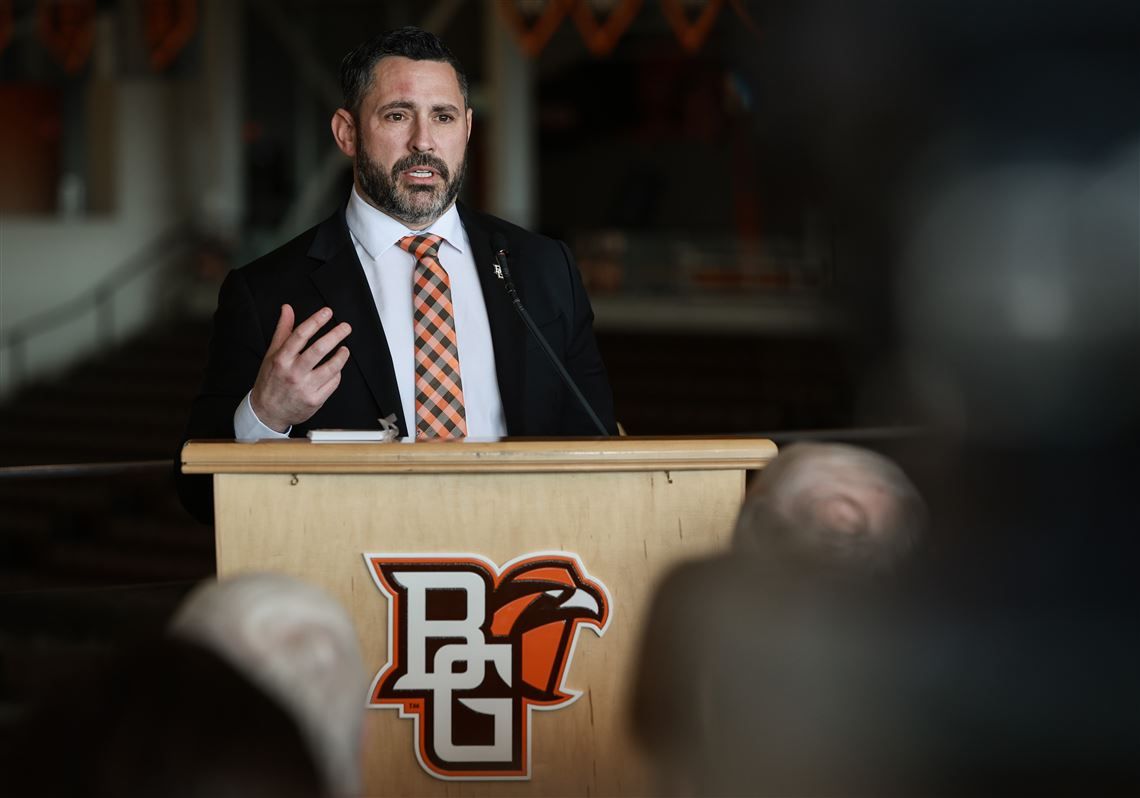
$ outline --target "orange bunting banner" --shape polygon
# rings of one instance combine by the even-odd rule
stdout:
[[[504,20],[515,36],[521,50],[530,57],[537,57],[556,30],[570,9],[571,0],[501,0],[495,4]]]
[[[709,34],[719,12],[725,0],[706,0],[703,9],[695,20],[691,21],[684,7],[682,0],[660,0],[662,10],[683,48],[691,53],[698,51]]]
[[[588,49],[596,56],[605,56],[615,48],[621,36],[633,21],[641,7],[643,0],[576,0],[572,10],[572,17]],[[597,20],[597,11],[603,11],[606,6],[610,6],[610,13],[600,25]]]
[[[144,27],[150,65],[153,70],[162,71],[171,65],[196,32],[198,17],[198,0],[142,0],[143,5]]]
[[[0,53],[4,50],[11,40],[14,28],[13,0],[0,0]]]
[[[46,48],[60,63],[67,73],[76,74],[85,66],[90,57],[94,45],[96,5],[95,0],[39,0],[37,10],[37,27],[39,35]]]
[[[731,5],[744,24],[752,33],[758,37],[760,36],[760,29],[745,6],[744,0],[730,0]]]

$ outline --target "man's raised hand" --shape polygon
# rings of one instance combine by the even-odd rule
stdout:
[[[332,318],[332,309],[324,307],[293,328],[294,310],[285,303],[251,393],[251,405],[258,419],[267,426],[282,433],[292,426],[308,420],[324,403],[339,385],[341,371],[349,356],[348,347],[342,346],[324,363],[319,362],[351,332],[350,324],[341,322],[306,348],[306,344],[319,329]]]

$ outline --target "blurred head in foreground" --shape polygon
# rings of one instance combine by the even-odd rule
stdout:
[[[367,686],[354,625],[343,607],[326,593],[299,580],[279,574],[247,574],[201,586],[187,598],[171,623],[171,634],[211,648],[285,706],[296,719],[318,762],[329,790],[334,795],[359,794],[361,787],[361,734]]]
[[[926,525],[926,508],[913,484],[893,462],[871,451],[852,446],[814,443],[790,445],[764,470],[744,501],[735,529],[733,551],[679,565],[661,582],[652,605],[636,677],[633,717],[634,732],[650,756],[661,789],[681,794],[883,794],[905,790],[911,740],[890,675],[891,580],[882,579],[912,552]]]
[[[830,562],[837,566],[871,572],[887,571],[912,550],[927,526],[926,506],[912,483],[896,464],[873,451],[843,444],[799,443],[788,446],[764,469],[744,500],[734,532],[734,548],[751,553]]]
[[[893,609],[886,583],[861,569],[843,569],[818,560],[760,564],[738,554],[685,563],[665,578],[654,599],[636,672],[632,713],[634,735],[647,755],[659,792],[676,795],[880,795],[906,792],[916,739],[908,730],[904,700],[892,675],[899,652],[891,637]]]

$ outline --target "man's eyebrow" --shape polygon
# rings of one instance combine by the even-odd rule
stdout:
[[[397,99],[380,106],[379,111],[384,111],[397,108],[402,109],[414,110],[416,108],[416,104],[409,100],[405,99]]]
[[[379,113],[394,109],[414,110],[418,107],[416,103],[407,99],[396,99],[383,105],[378,108]],[[459,114],[459,108],[453,104],[448,103],[432,105],[430,110],[434,113],[448,113]]]

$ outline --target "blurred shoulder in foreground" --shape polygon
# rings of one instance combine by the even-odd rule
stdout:
[[[281,706],[215,653],[191,643],[165,638],[117,659],[107,669],[61,686],[47,703],[33,710],[15,729],[16,734],[2,746],[5,794],[25,796],[169,796],[173,798],[312,798],[325,795],[315,761],[296,723]]]

